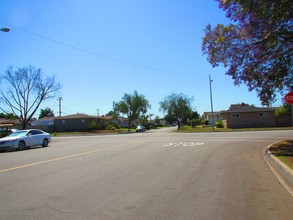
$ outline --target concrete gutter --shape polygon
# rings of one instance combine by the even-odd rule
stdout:
[[[280,182],[282,184],[292,197],[293,197],[293,170],[291,169],[285,164],[275,156],[271,153],[270,148],[272,146],[276,144],[277,143],[274,143],[268,146],[263,149],[263,155],[265,160],[272,171],[277,178]]]

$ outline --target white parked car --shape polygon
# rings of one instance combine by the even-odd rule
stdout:
[[[0,149],[12,149],[23,150],[29,148],[33,146],[41,145],[43,147],[47,147],[50,142],[51,142],[51,138],[50,134],[40,130],[36,129],[30,129],[28,130],[20,130],[16,131],[5,137],[0,139]]]
[[[138,127],[137,125],[136,132],[144,132],[145,131],[145,127],[141,125],[139,125]]]

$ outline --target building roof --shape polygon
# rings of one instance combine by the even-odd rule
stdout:
[[[20,124],[19,120],[13,119],[15,120],[9,119],[0,118],[0,124],[11,124],[15,125],[16,124]]]
[[[55,120],[62,119],[60,120],[69,119],[99,119],[110,120],[114,117],[112,116],[91,116],[91,115],[76,113],[78,114],[74,114],[65,116],[57,116],[52,118]]]
[[[252,105],[248,105],[248,104],[243,103],[241,104],[232,104],[229,109],[225,111],[221,111],[221,113],[225,113],[242,112],[264,112],[275,111],[275,109],[273,108],[260,107],[256,107]]]
[[[74,114],[65,116],[58,116],[52,117],[55,119],[53,120],[63,119],[61,120],[66,119],[81,119],[94,118],[94,116],[89,116],[91,115],[76,113],[78,114]]]

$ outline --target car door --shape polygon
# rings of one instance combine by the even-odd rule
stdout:
[[[43,141],[43,133],[41,131],[37,130],[33,130],[31,131],[32,133],[32,137],[31,135],[33,145],[41,145]]]
[[[26,141],[26,146],[29,147],[35,145],[35,141],[33,131],[29,131],[26,136],[25,143]]]

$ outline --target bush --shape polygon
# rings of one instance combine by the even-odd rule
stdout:
[[[148,129],[157,129],[157,126],[153,124],[150,124]]]
[[[218,128],[224,128],[224,125],[222,120],[219,121],[218,120],[215,124],[215,127]]]
[[[197,124],[196,120],[194,118],[193,120],[192,118],[191,123],[192,128],[195,128]]]
[[[114,124],[109,124],[106,126],[106,130],[115,130],[116,128]]]
[[[99,126],[97,122],[96,121],[92,121],[89,125],[89,129],[94,130],[98,130],[99,128]]]

